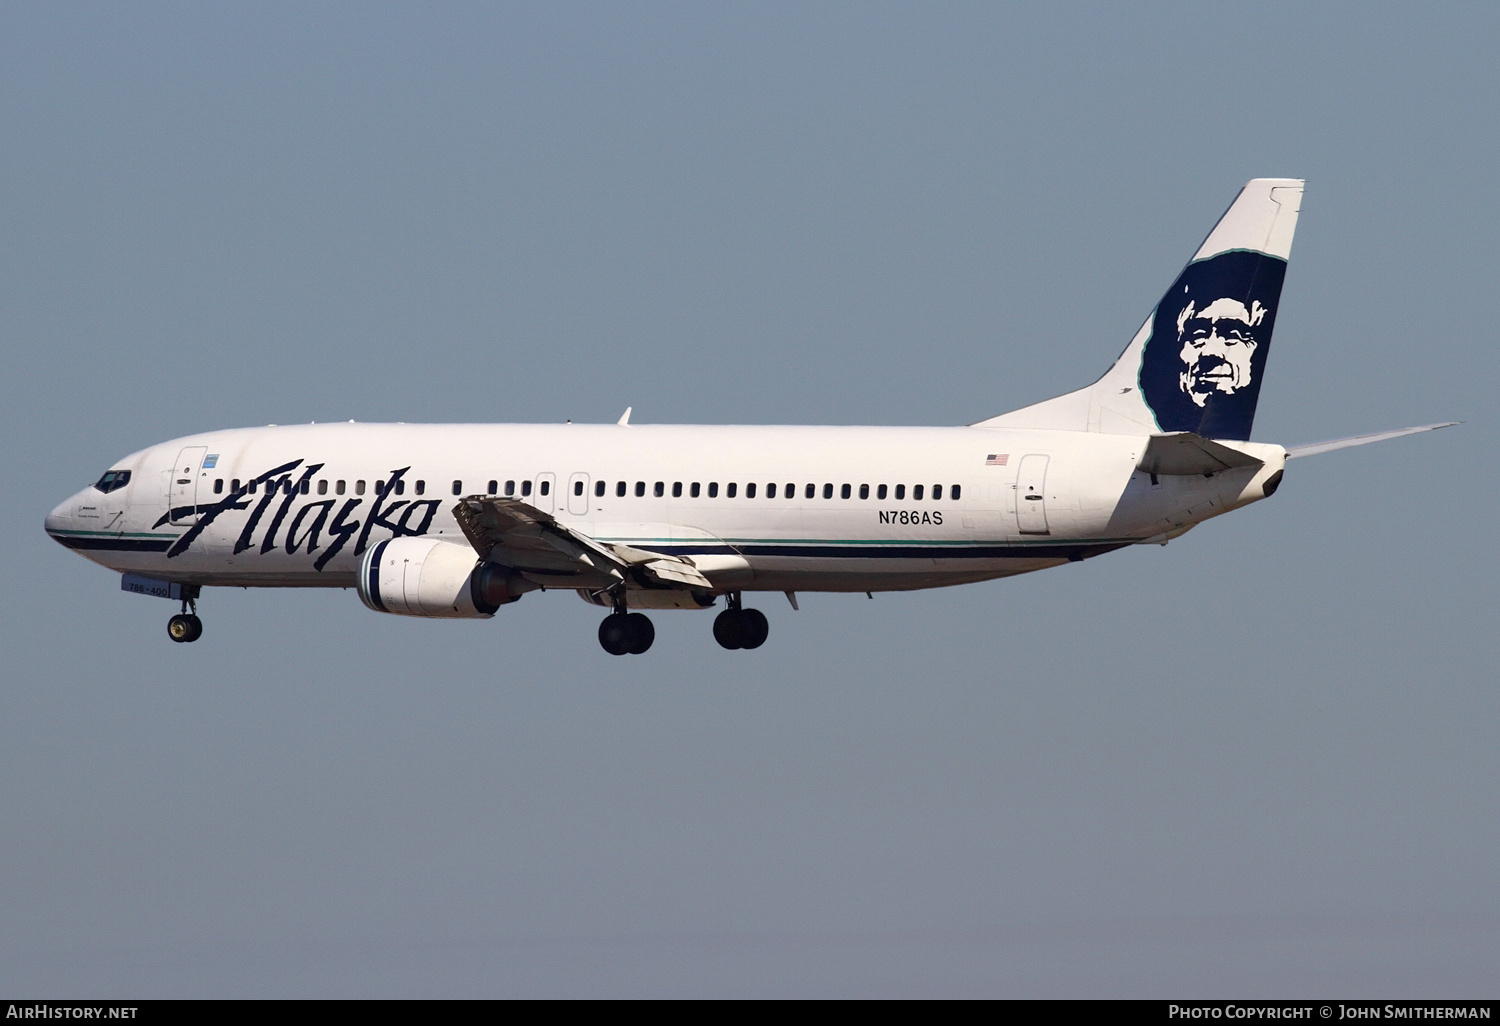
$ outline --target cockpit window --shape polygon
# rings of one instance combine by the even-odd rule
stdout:
[[[104,474],[94,487],[104,493],[108,493],[123,488],[129,483],[131,476],[131,470],[110,470]]]

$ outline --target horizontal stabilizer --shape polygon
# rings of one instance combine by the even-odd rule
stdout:
[[[1263,461],[1232,448],[1190,432],[1151,435],[1137,465],[1139,470],[1154,475],[1206,475],[1234,468],[1263,466]]]
[[[1444,422],[1389,431],[1360,435],[1291,447],[1287,449],[1287,459],[1316,455],[1341,449],[1373,443],[1403,436],[1435,430],[1456,425],[1461,422]]]

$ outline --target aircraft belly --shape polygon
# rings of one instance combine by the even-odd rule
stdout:
[[[805,557],[797,556],[756,555],[750,558],[756,590],[844,591],[913,590],[976,582],[1041,570],[1067,562],[1068,556],[1049,553],[1045,554],[998,557],[992,556],[964,556],[893,558],[864,555]]]

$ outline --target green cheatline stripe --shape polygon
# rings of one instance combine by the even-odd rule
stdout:
[[[48,532],[55,535],[67,535],[89,537],[112,538],[147,538],[167,540],[173,540],[180,536],[146,532],[148,533],[134,533],[102,531],[67,530],[53,529]]]

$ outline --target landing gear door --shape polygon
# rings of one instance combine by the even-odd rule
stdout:
[[[538,474],[535,480],[534,494],[531,498],[531,504],[543,512],[550,513],[554,512],[556,483],[555,474],[549,472]]]
[[[190,525],[197,523],[197,492],[202,472],[202,463],[207,451],[206,447],[196,446],[182,449],[170,474],[168,487],[170,518],[172,524]]]
[[[1016,489],[1016,513],[1019,533],[1044,535],[1049,533],[1045,504],[1045,480],[1049,459],[1047,455],[1031,454],[1023,457],[1019,465]]]

